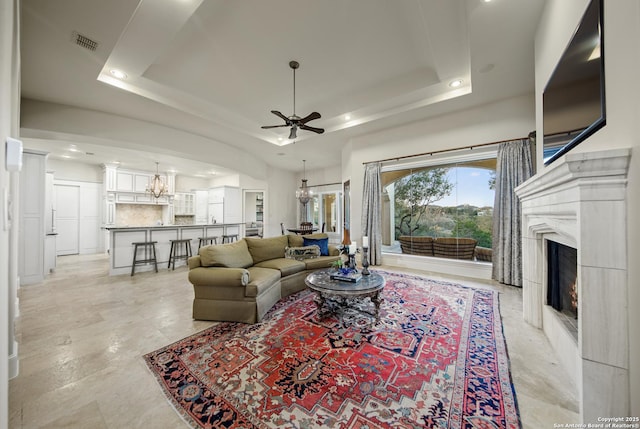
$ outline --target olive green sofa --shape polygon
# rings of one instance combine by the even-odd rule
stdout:
[[[258,322],[277,301],[306,288],[305,279],[308,274],[316,270],[330,267],[332,263],[340,258],[340,251],[334,245],[328,245],[328,256],[318,256],[321,248],[313,246],[310,253],[308,247],[303,247],[303,236],[283,235],[269,238],[255,238],[247,237],[232,243],[202,247],[197,256],[189,257],[188,264],[189,269],[188,278],[194,287],[193,318],[199,320],[226,321],[240,322],[252,324]],[[328,235],[320,233],[304,236],[308,239],[325,239]]]

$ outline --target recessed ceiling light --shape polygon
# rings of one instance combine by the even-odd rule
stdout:
[[[349,121],[351,118],[352,117],[348,114],[344,116],[344,119],[347,121]]]
[[[484,0],[484,2],[488,2],[487,3],[492,1],[490,0]]]
[[[123,72],[123,71],[116,69],[111,69],[110,72],[113,76],[119,79],[126,79],[127,77],[126,73]]]
[[[278,141],[282,141],[283,139],[283,137],[278,137]]]
[[[459,87],[462,83],[463,81],[461,79],[458,79],[451,81],[449,84],[450,87],[454,88]]]
[[[63,155],[60,157],[67,159],[71,159],[71,156],[69,155]]]

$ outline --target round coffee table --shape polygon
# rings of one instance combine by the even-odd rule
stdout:
[[[377,273],[372,272],[368,275],[363,275],[361,280],[355,283],[344,281],[332,280],[330,277],[332,273],[336,273],[334,269],[324,269],[312,273],[307,276],[305,280],[306,285],[316,293],[315,301],[319,317],[323,318],[327,315],[348,307],[375,317],[376,323],[379,322],[380,304],[381,302],[380,293],[383,289],[385,284],[384,278]],[[358,303],[363,299],[368,297],[374,305],[376,311],[372,313],[357,307],[353,304]]]

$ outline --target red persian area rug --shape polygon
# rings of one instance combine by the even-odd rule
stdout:
[[[221,323],[143,357],[174,407],[188,424],[199,428],[521,428],[499,312],[497,292],[470,288],[420,277],[377,270],[386,279],[378,323],[360,309],[353,307],[318,320],[313,292],[306,290],[279,301],[259,324]],[[358,305],[372,309],[369,299],[365,298]]]

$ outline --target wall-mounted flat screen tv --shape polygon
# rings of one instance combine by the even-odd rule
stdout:
[[[543,139],[544,165],[549,164],[570,150],[605,125],[605,100],[603,18],[602,0],[591,0],[580,23],[543,91]]]

